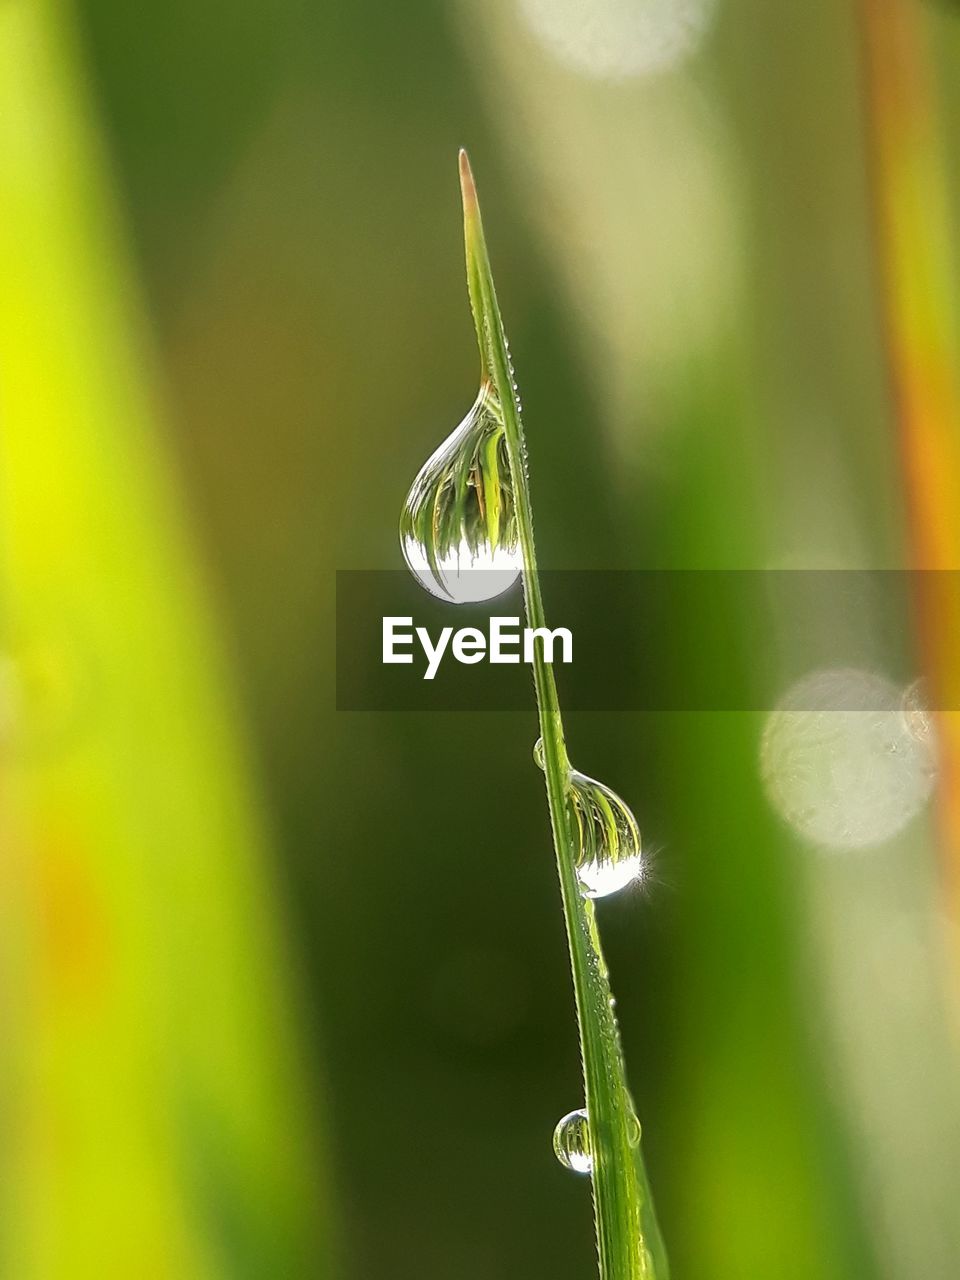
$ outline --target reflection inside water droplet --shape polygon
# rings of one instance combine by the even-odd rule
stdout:
[[[578,1173],[589,1174],[593,1167],[593,1158],[588,1117],[586,1110],[580,1109],[572,1112],[563,1117],[556,1126],[553,1137],[553,1145],[556,1156],[564,1167]]]
[[[573,769],[568,776],[568,804],[578,845],[577,872],[585,896],[595,898],[608,896],[641,879],[645,870],[640,833],[635,817],[623,800],[607,786]],[[534,761],[540,769],[544,769],[543,739],[538,737],[533,750]]]
[[[422,467],[411,488],[401,512],[400,536],[405,562],[424,587],[435,596],[456,603],[478,602],[498,596],[514,583],[522,568],[515,505],[500,405],[492,385],[484,383],[468,415]]]

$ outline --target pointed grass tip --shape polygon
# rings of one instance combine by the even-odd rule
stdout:
[[[465,213],[474,212],[477,207],[477,193],[468,155],[465,149],[461,148],[459,152],[459,167],[462,198]]]

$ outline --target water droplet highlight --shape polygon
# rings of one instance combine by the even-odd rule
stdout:
[[[578,1173],[585,1174],[591,1173],[593,1166],[593,1157],[588,1116],[586,1110],[580,1109],[572,1112],[563,1117],[556,1126],[553,1137],[553,1147],[558,1160],[566,1168]]]
[[[435,597],[456,603],[473,603],[495,598],[514,584],[523,566],[501,406],[493,386],[485,381],[468,415],[420,469],[404,504],[400,521],[400,540],[405,562],[423,586]]]
[[[578,841],[577,872],[584,895],[593,898],[605,897],[642,878],[645,869],[639,828],[633,813],[621,798],[607,786],[573,769],[568,776],[568,802],[574,823],[574,833]],[[534,761],[540,769],[544,769],[543,737],[538,737],[533,750]]]

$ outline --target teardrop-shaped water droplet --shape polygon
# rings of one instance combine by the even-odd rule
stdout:
[[[401,512],[400,537],[404,558],[417,579],[434,596],[457,603],[479,602],[498,596],[514,583],[522,568],[515,503],[500,405],[492,385],[484,383],[470,412],[423,466],[410,490]]]
[[[624,801],[605,785],[574,770],[569,779],[569,805],[574,823],[574,834],[578,841],[577,871],[584,894],[592,898],[604,897],[614,893],[642,877],[644,869],[640,834],[636,820]]]
[[[572,1112],[563,1117],[556,1126],[553,1137],[553,1145],[556,1156],[564,1167],[578,1173],[589,1174],[593,1169],[593,1159],[589,1123],[586,1110],[580,1109]]]
[[[576,865],[583,893],[592,898],[607,896],[642,878],[645,869],[639,830],[635,817],[622,799],[608,787],[577,771],[570,771],[568,778],[568,802],[573,820],[573,829],[578,845]],[[533,748],[533,760],[542,771],[545,767],[543,739],[539,736]]]

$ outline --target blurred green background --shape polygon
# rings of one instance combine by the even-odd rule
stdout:
[[[334,710],[334,570],[398,567],[397,514],[414,473],[473,401],[477,362],[464,284],[456,148],[469,147],[524,403],[541,562],[567,568],[892,568],[912,564],[929,494],[902,466],[903,401],[889,392],[898,293],[877,283],[905,237],[883,218],[883,140],[934,175],[904,223],[936,240],[935,273],[948,301],[960,283],[948,255],[960,182],[960,18],[946,5],[725,0],[453,0],[119,4],[112,0],[2,0],[0,7],[0,749],[0,839],[3,843],[2,1267],[11,1280],[141,1276],[575,1280],[596,1270],[588,1186],[559,1167],[549,1145],[554,1123],[582,1099],[560,904],[529,715],[346,714]],[[960,1151],[950,848],[920,787],[885,824],[870,822],[877,786],[900,797],[902,777],[868,760],[824,799],[832,842],[775,813],[761,780],[762,715],[605,713],[569,718],[571,758],[629,799],[655,858],[651,885],[599,909],[657,1205],[677,1280],[950,1280],[960,1258]],[[905,59],[931,128],[912,139],[882,78],[871,108],[865,71],[871,23]],[[856,631],[910,630],[861,608],[843,622]]]

